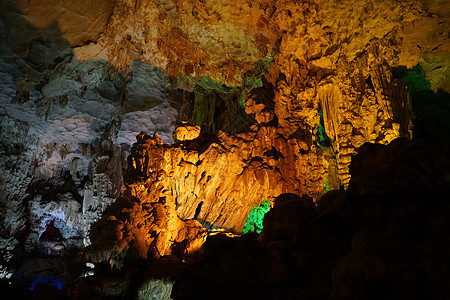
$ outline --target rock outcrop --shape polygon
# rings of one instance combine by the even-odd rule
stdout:
[[[393,299],[397,298],[412,299],[446,299],[449,295],[447,271],[449,267],[447,263],[449,252],[448,228],[449,224],[446,217],[450,211],[449,199],[450,149],[448,144],[439,144],[431,141],[409,142],[397,140],[386,147],[375,145],[365,145],[358,150],[358,156],[352,161],[351,168],[352,178],[347,194],[336,198],[333,207],[348,220],[359,227],[352,240],[352,251],[340,260],[334,272],[334,288],[336,293],[345,299],[356,299],[369,294],[371,299]]]
[[[164,72],[152,66],[136,63],[134,67],[134,76],[119,72],[107,62],[99,60],[80,61],[75,58],[70,44],[61,35],[61,28],[55,23],[45,23],[45,18],[59,13],[58,6],[52,7],[55,14],[40,14],[48,9],[33,2],[27,11],[43,18],[41,24],[38,19],[36,25],[47,27],[39,29],[26,17],[16,1],[2,1],[0,11],[0,82],[0,150],[2,158],[0,162],[0,187],[1,219],[0,223],[1,271],[3,277],[10,277],[12,271],[7,267],[14,254],[23,250],[29,254],[35,253],[35,248],[44,253],[52,253],[52,249],[46,249],[39,240],[47,225],[53,222],[65,230],[73,232],[71,245],[77,245],[77,249],[89,243],[88,235],[92,224],[100,218],[103,211],[121,194],[123,177],[122,170],[126,163],[127,152],[140,131],[144,130],[150,133],[158,131],[165,142],[171,142],[177,112],[169,105],[171,89],[165,84]],[[93,30],[101,22],[101,17],[90,25]],[[78,34],[79,39],[93,38],[96,34],[83,36]],[[62,18],[73,26],[69,14]],[[66,3],[68,12],[72,6]]]
[[[221,131],[217,140],[212,143],[202,152],[177,146],[165,146],[157,136],[153,137],[143,134],[138,137],[138,142],[134,145],[128,158],[130,166],[125,181],[133,196],[142,199],[162,199],[175,205],[178,216],[183,219],[198,219],[205,227],[224,228],[230,231],[240,233],[252,206],[257,206],[264,200],[270,200],[280,193],[291,192],[302,194],[308,193],[317,198],[323,193],[323,178],[326,171],[323,166],[324,158],[308,150],[308,145],[300,139],[285,139],[278,131],[276,127],[256,127],[250,132],[232,135]]]
[[[283,194],[276,198],[274,207],[266,214],[263,230],[257,241],[255,237],[248,235],[233,239],[207,239],[204,245],[205,257],[187,268],[175,282],[173,293],[174,299],[210,298],[212,294],[216,299],[246,298],[279,299],[447,299],[450,294],[448,287],[449,249],[448,215],[450,206],[448,201],[450,165],[449,155],[450,145],[427,141],[413,142],[402,140],[396,140],[388,145],[364,144],[352,161],[350,186],[346,191],[335,190],[325,194],[315,206],[311,198],[298,196],[294,194]]]
[[[29,288],[32,282],[51,293],[61,278],[68,282],[58,296],[76,289],[81,297],[135,297],[139,287],[143,298],[149,296],[151,289],[159,289],[158,296],[167,298],[178,275],[151,274],[138,283],[140,265],[184,266],[204,257],[208,262],[199,269],[210,270],[226,256],[223,273],[240,271],[243,267],[270,274],[269,279],[260,274],[247,282],[253,285],[258,281],[268,283],[257,297],[350,297],[372,292],[373,287],[394,291],[381,277],[390,276],[397,285],[422,279],[417,273],[423,269],[430,289],[412,288],[416,296],[442,297],[436,290],[444,289],[446,266],[437,262],[447,257],[437,249],[448,247],[440,238],[448,224],[440,214],[448,211],[445,200],[428,203],[425,198],[443,198],[448,193],[447,146],[450,134],[449,17],[450,3],[440,0],[374,1],[327,0],[295,1],[200,0],[82,1],[2,0],[0,10],[0,276],[20,289]],[[228,241],[225,231],[241,234],[249,212],[266,199],[274,209],[268,214],[260,242],[250,236]],[[78,259],[87,259],[90,267],[60,269],[47,276],[40,266],[53,264],[59,256],[70,265]],[[182,295],[191,283],[183,275],[172,295]],[[409,228],[425,246],[415,248],[415,235],[401,236]],[[402,286],[388,295],[409,298]],[[372,287],[357,281],[357,274],[363,274]],[[230,253],[221,252],[220,244],[231,245]],[[434,139],[427,142],[397,141],[403,139]],[[406,268],[412,256],[421,264]],[[416,249],[406,258],[399,256],[409,248]],[[425,252],[437,260],[422,261]],[[266,258],[270,266],[257,266]],[[349,247],[349,238],[353,237],[353,251]],[[247,245],[254,255],[240,248]],[[78,281],[77,276],[94,275]],[[377,249],[378,258],[369,249]]]

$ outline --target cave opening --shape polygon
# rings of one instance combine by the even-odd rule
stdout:
[[[63,240],[63,237],[60,231],[60,229],[55,226],[55,220],[51,220],[47,225],[44,232],[41,234],[40,239],[46,241],[59,241]]]

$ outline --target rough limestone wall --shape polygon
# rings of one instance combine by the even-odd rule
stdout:
[[[440,88],[448,89],[449,44],[448,39],[448,3],[436,0],[418,1],[360,1],[283,1],[168,1],[107,1],[102,4],[92,4],[86,15],[77,13],[82,2],[60,3],[55,6],[35,1],[21,3],[27,15],[42,27],[57,19],[64,35],[72,45],[78,59],[102,58],[123,69],[137,59],[166,69],[169,74],[176,77],[180,72],[198,79],[202,74],[228,85],[242,85],[247,73],[253,68],[256,61],[274,55],[271,78],[275,91],[275,113],[287,137],[298,130],[309,130],[314,137],[319,125],[319,108],[323,111],[326,134],[331,138],[333,149],[329,164],[338,166],[329,172],[337,174],[333,187],[342,183],[345,187],[349,181],[348,164],[356,149],[365,142],[387,143],[397,137],[410,137],[409,110],[406,87],[394,75],[396,68],[410,68],[419,63],[425,69],[435,91]],[[81,28],[74,26],[76,20],[88,24]],[[51,11],[43,18],[41,11]],[[92,15],[91,10],[96,10],[98,14]]]
[[[307,125],[313,133],[317,130],[319,119],[317,112],[320,108],[323,112],[326,133],[331,139],[337,163],[337,172],[339,181],[346,186],[350,178],[348,168],[351,157],[364,142],[375,142],[385,144],[397,137],[410,137],[408,103],[406,87],[400,80],[393,77],[393,69],[401,66],[410,68],[426,57],[440,55],[448,58],[449,49],[448,36],[448,21],[445,14],[436,10],[437,1],[422,2],[414,1],[397,2],[391,1],[363,1],[359,4],[352,1],[315,1],[300,3],[292,3],[287,1],[274,18],[284,32],[279,51],[274,57],[274,61],[271,66],[271,73],[276,91],[275,111],[280,120],[280,124],[290,132]],[[448,65],[444,59],[440,59],[440,67],[436,64],[440,73],[436,74],[435,82],[443,82]],[[441,3],[444,12],[449,6]]]
[[[137,63],[134,67],[134,77],[128,73],[122,75],[107,62],[103,60],[77,61],[70,44],[60,35],[64,30],[55,23],[48,23],[40,29],[24,16],[21,7],[14,1],[2,1],[0,8],[0,154],[0,216],[1,277],[12,275],[5,267],[14,250],[23,249],[29,254],[56,250],[62,253],[89,243],[88,235],[91,225],[100,218],[102,211],[120,195],[122,187],[122,169],[129,149],[139,131],[160,132],[165,142],[172,142],[173,125],[176,118],[176,110],[171,107],[169,101],[170,91],[165,87],[163,72],[155,67]],[[42,244],[42,235],[52,221],[67,241],[58,245]],[[19,245],[18,240],[26,241]]]
[[[327,173],[324,167],[326,162],[322,154],[316,155],[308,150],[308,144],[298,139],[284,139],[275,127],[264,126],[259,128],[255,125],[252,131],[234,135],[221,132],[218,141],[213,143],[203,152],[196,150],[186,150],[179,146],[165,146],[157,136],[153,138],[144,134],[140,135],[130,154],[128,172],[125,182],[133,195],[143,201],[156,201],[160,199],[175,204],[178,216],[183,219],[196,219],[208,228],[224,228],[233,232],[241,233],[252,206],[256,207],[264,200],[272,201],[277,195],[287,192],[313,195],[316,201],[323,193],[323,179]]]
[[[179,72],[195,76],[206,75],[218,81],[225,82],[231,85],[240,85],[245,72],[253,68],[253,62],[270,55],[276,38],[275,29],[269,20],[273,8],[271,3],[256,4],[246,1],[173,1],[169,0],[157,1],[148,0],[135,2],[116,1],[109,11],[109,17],[101,28],[90,27],[85,33],[93,37],[75,49],[77,59],[103,58],[109,61],[115,66],[123,68],[129,63],[135,60],[141,60],[166,69],[170,75],[177,76]],[[78,43],[77,35],[78,29],[67,24],[64,36],[74,44]],[[67,7],[65,13],[76,19],[88,18],[92,23],[96,22],[91,16],[78,16],[75,4],[71,8]],[[27,14],[33,19],[39,19],[38,14],[31,3]],[[43,10],[49,4],[39,3]],[[52,15],[53,19],[61,19],[57,16]],[[78,1],[79,5],[85,5]]]
[[[25,251],[30,252],[34,251],[41,235],[53,219],[66,240],[73,237],[80,239],[83,235],[81,228],[85,224],[93,223],[93,219],[83,218],[81,211],[81,203],[85,195],[85,178],[89,172],[89,166],[97,152],[101,152],[102,134],[116,130],[112,124],[118,109],[117,103],[123,93],[119,87],[117,92],[112,82],[117,76],[116,72],[104,62],[92,61],[79,64],[74,57],[68,44],[58,34],[58,28],[37,29],[20,14],[20,10],[11,2],[8,10],[7,3],[3,2],[1,21],[2,41],[0,74],[2,79],[0,107],[2,133],[1,138],[2,150],[0,191],[2,207],[1,234],[2,243],[6,244],[1,250],[12,251],[18,239],[25,239]],[[120,187],[122,180],[112,183]],[[7,260],[9,253],[1,258]],[[108,193],[113,193],[113,189],[109,188]],[[72,246],[65,244],[66,250]]]
[[[348,168],[351,157],[359,146],[368,141],[385,144],[398,136],[409,137],[411,133],[408,94],[405,86],[395,75],[399,69],[414,67],[418,62],[424,70],[433,90],[448,89],[449,44],[448,40],[449,4],[439,1],[305,1],[301,2],[287,1],[105,1],[87,4],[83,2],[5,1],[1,3],[0,44],[0,102],[2,159],[0,163],[2,215],[7,216],[1,225],[1,248],[11,250],[27,221],[27,203],[44,201],[58,203],[68,192],[80,206],[80,235],[85,239],[90,226],[121,192],[123,163],[137,134],[142,131],[152,134],[158,132],[164,143],[171,143],[176,123],[185,118],[177,109],[193,102],[186,125],[207,125],[214,133],[218,97],[239,105],[237,95],[220,95],[220,90],[243,91],[262,85],[270,91],[244,97],[242,107],[251,116],[218,136],[216,142],[197,153],[176,149],[168,151],[174,157],[162,168],[170,174],[157,183],[163,194],[171,190],[171,200],[181,203],[176,210],[184,218],[196,217],[214,225],[239,231],[251,206],[280,192],[308,193],[317,199],[326,187],[346,186],[350,178]],[[247,80],[267,56],[274,56],[264,84]],[[224,174],[215,184],[201,182],[210,169],[241,176],[229,186]],[[172,80],[188,91],[181,92],[166,85],[168,74],[176,78],[180,73],[191,76],[191,85],[184,86],[179,77]],[[203,94],[196,87],[202,87],[202,75],[207,75],[216,87]],[[321,145],[317,136],[323,127],[332,145]],[[42,232],[44,225],[33,224],[24,234]],[[248,125],[246,134],[234,134],[242,123]],[[249,186],[253,186],[251,200],[244,198]],[[182,93],[181,105],[172,100]],[[226,212],[226,217],[215,210],[216,205]],[[196,85],[194,98],[190,97],[192,85]],[[226,118],[239,111],[236,105]],[[219,198],[213,189],[220,185]],[[237,208],[229,208],[236,202]]]

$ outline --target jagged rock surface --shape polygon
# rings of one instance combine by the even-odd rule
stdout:
[[[83,251],[87,260],[95,263],[106,262],[119,269],[123,267],[124,263],[132,263],[137,260],[156,259],[162,256],[171,254],[174,247],[182,245],[177,249],[182,258],[198,251],[207,235],[206,230],[197,222],[193,220],[184,222],[178,218],[173,205],[163,202],[149,202],[141,204],[131,200],[119,199],[106,210],[102,218],[92,226],[90,236],[92,244]]]
[[[425,141],[415,142],[396,140],[388,145],[364,144],[352,161],[350,186],[346,191],[335,190],[324,195],[316,207],[310,197],[301,197],[294,194],[283,194],[276,198],[274,208],[266,214],[263,230],[258,243],[254,237],[246,236],[236,239],[207,239],[204,245],[204,258],[185,269],[174,285],[173,295],[175,299],[209,298],[212,294],[217,299],[245,298],[272,299],[447,299],[450,294],[448,287],[449,231],[448,215],[450,206],[448,201],[450,165],[449,155],[450,145]],[[220,281],[210,275],[213,271],[219,273]]]
[[[77,4],[62,4],[51,8],[52,12],[61,11],[62,17],[53,12],[44,18],[39,13],[50,4],[22,4],[27,14],[40,25],[48,24],[53,20],[61,20],[65,37],[74,45],[79,45],[79,30],[86,36],[87,43],[76,48],[77,59],[102,58],[122,68],[137,59],[165,68],[169,74],[176,76],[180,73],[196,76],[205,75],[229,85],[242,85],[246,72],[252,70],[256,61],[274,55],[271,77],[276,91],[275,112],[287,136],[299,129],[315,133],[319,122],[318,110],[323,109],[326,133],[331,138],[337,164],[337,179],[346,187],[349,180],[348,166],[351,156],[365,142],[388,143],[398,137],[407,137],[410,133],[408,104],[405,86],[391,75],[396,67],[410,68],[419,63],[426,71],[434,92],[439,88],[448,89],[448,66],[449,62],[448,19],[444,12],[449,10],[449,4],[436,1],[407,1],[399,3],[392,1],[366,1],[356,6],[353,1],[309,1],[305,2],[279,1],[161,1],[140,1],[134,4],[124,1],[116,1],[113,6],[109,1],[97,8],[100,13],[97,17],[76,14]],[[98,27],[79,28],[68,22],[67,18],[89,20],[86,24],[102,24]],[[109,11],[109,19],[104,21],[105,11]],[[270,119],[270,114],[258,118]],[[133,11],[132,18],[127,11]]]
[[[0,277],[10,277],[13,270],[24,268],[22,260],[37,255],[69,255],[82,244],[90,245],[89,232],[94,225],[89,257],[99,266],[109,260],[118,267],[127,260],[155,258],[158,251],[187,259],[190,249],[198,249],[209,234],[192,219],[197,219],[208,229],[220,227],[239,233],[251,207],[287,192],[306,194],[316,201],[326,190],[350,187],[346,193],[333,192],[337,206],[330,219],[320,217],[313,232],[335,243],[328,222],[340,228],[342,221],[366,227],[365,222],[384,222],[400,210],[405,216],[424,204],[417,200],[391,210],[375,199],[385,192],[397,189],[397,185],[417,183],[427,190],[435,189],[441,177],[413,167],[415,177],[402,177],[397,167],[387,166],[391,173],[375,172],[370,164],[360,167],[373,175],[366,178],[355,170],[349,171],[350,158],[365,141],[386,144],[398,137],[433,136],[446,141],[450,129],[447,115],[449,85],[449,1],[380,1],[212,1],[104,1],[93,3],[82,1],[24,1],[2,0],[0,4],[0,171]],[[355,251],[343,260],[336,272],[352,278],[361,271],[372,281],[381,273],[358,265],[357,261],[374,262],[364,245],[356,238]],[[301,270],[327,269],[326,274],[314,273],[314,279],[290,294],[308,296],[307,285],[330,290],[328,272],[335,261],[314,261],[305,267],[303,254],[293,253]],[[288,288],[281,278],[297,278],[296,271],[286,273],[286,248],[276,246],[272,251],[279,269],[273,271],[272,287],[284,297]],[[104,277],[92,282],[110,292],[101,296],[128,297],[128,273],[110,277],[105,268]],[[423,72],[426,90],[414,95],[415,85],[401,77],[415,65]],[[296,234],[324,253],[326,249],[295,222]],[[334,290],[341,295],[348,295],[354,291],[336,277]],[[424,267],[429,274],[446,272],[433,261]],[[425,230],[433,236],[440,235],[441,226],[432,222]],[[141,131],[158,134],[161,140],[142,135],[132,150],[135,138]],[[125,196],[126,204],[121,200],[102,219],[102,214],[119,196]],[[159,239],[148,235],[149,228],[164,232]],[[112,239],[104,243],[99,221]],[[378,229],[361,233],[377,240]],[[169,238],[178,235],[186,238],[173,245]],[[372,182],[374,176],[383,176],[385,182]],[[355,282],[360,294],[369,291]],[[440,214],[437,208],[428,214],[432,218]],[[412,279],[417,277],[414,268],[407,272]],[[168,289],[172,281],[157,282]],[[384,229],[399,233],[389,223]],[[299,246],[298,236],[288,241]],[[435,286],[441,288],[445,279],[439,279]],[[389,274],[397,277],[402,267]],[[349,185],[351,172],[357,175]],[[121,204],[129,208],[122,215]],[[123,171],[131,175],[123,180]],[[342,205],[351,211],[342,213]],[[429,95],[441,97],[436,102]],[[130,165],[125,161],[131,152]],[[386,165],[382,158],[375,162]]]
[[[151,137],[145,134],[140,135],[129,156],[129,167],[125,182],[134,196],[140,199],[156,199],[164,198],[166,202],[174,203],[178,216],[183,219],[197,219],[207,227],[224,228],[233,232],[241,232],[251,207],[256,206],[265,199],[270,200],[283,192],[293,192],[301,194],[309,193],[318,198],[322,193],[324,183],[319,180],[324,177],[323,157],[308,151],[308,144],[298,139],[286,139],[273,127],[264,126],[247,133],[232,135],[221,132],[217,141],[213,143],[203,152],[184,149],[178,146],[165,146],[157,136]]]
[[[102,211],[120,195],[122,188],[122,170],[126,163],[126,156],[137,134],[143,130],[151,133],[158,131],[165,142],[171,142],[177,112],[170,105],[172,92],[164,83],[164,72],[152,66],[136,62],[134,76],[121,74],[108,63],[100,60],[79,61],[75,58],[70,44],[63,38],[57,24],[53,23],[44,29],[37,28],[25,17],[16,1],[2,1],[0,11],[0,121],[1,169],[0,186],[1,219],[0,228],[2,277],[11,277],[11,270],[6,267],[16,251],[24,251],[29,254],[33,253],[40,236],[50,222],[56,222],[65,230],[71,229],[75,232],[73,245],[89,244],[88,236],[91,225],[100,218]],[[60,199],[66,196],[74,198],[68,202]],[[94,21],[91,28],[99,29]],[[34,2],[29,12],[34,13]],[[49,14],[38,14],[45,19]],[[46,248],[37,247],[46,254]],[[69,202],[77,204],[64,207]],[[43,211],[54,207],[54,211]],[[37,5],[37,9],[46,9]]]

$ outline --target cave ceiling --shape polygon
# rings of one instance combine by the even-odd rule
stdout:
[[[247,216],[261,204],[272,207],[277,196],[284,193],[303,195],[314,205],[330,190],[344,190],[351,186],[351,160],[364,143],[387,145],[399,138],[407,140],[425,138],[448,142],[450,138],[450,40],[450,2],[445,0],[372,1],[324,0],[296,1],[255,0],[120,0],[88,1],[0,0],[0,182],[1,200],[0,276],[9,278],[13,271],[10,266],[19,248],[28,253],[43,251],[58,252],[58,245],[42,239],[56,227],[64,239],[64,249],[83,249],[85,257],[96,263],[108,260],[120,268],[129,257],[155,258],[181,251],[185,254],[197,251],[208,236],[223,230],[240,235],[248,221]]]

